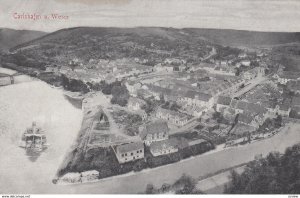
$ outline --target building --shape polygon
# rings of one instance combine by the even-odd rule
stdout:
[[[182,107],[182,108],[184,112],[185,113],[189,115],[197,117],[201,117],[203,115],[205,115],[203,114],[209,110],[205,107],[203,107],[195,106],[186,105]]]
[[[178,144],[179,144],[177,139],[173,138],[172,139],[168,139],[156,142],[153,142],[150,146],[150,150],[151,154],[155,157],[157,156],[164,155],[172,153],[174,153],[178,152]]]
[[[288,105],[284,104],[280,105],[276,105],[277,113],[277,114],[285,117],[289,117],[289,116],[291,109]]]
[[[247,54],[245,53],[241,53],[237,56],[240,58],[246,58],[247,56]]]
[[[216,103],[216,110],[217,112],[221,112],[221,109],[225,108],[229,108],[230,107],[231,99],[230,97],[226,96],[219,96]]]
[[[4,74],[1,74],[0,72],[0,86],[3,86],[13,84],[13,80],[12,79],[14,78],[8,75]]]
[[[165,95],[170,95],[172,92],[172,90],[168,88],[160,87],[162,86],[153,85],[149,85],[148,88],[149,93],[157,100],[165,99]]]
[[[300,73],[298,72],[293,72],[287,71],[289,72],[283,71],[282,72],[278,72],[280,73],[274,75],[275,79],[276,77],[277,79],[280,84],[284,84],[284,85],[288,83],[286,82],[292,81],[296,81],[300,79]]]
[[[114,150],[119,163],[122,164],[128,162],[133,161],[144,158],[144,146],[142,142],[131,142],[133,143],[128,143],[116,146]]]
[[[159,106],[155,112],[155,117],[165,120],[177,126],[183,126],[187,123],[189,119],[187,115],[185,114],[170,110],[161,108]]]
[[[146,110],[138,110],[134,112],[139,115],[140,117],[141,115],[142,120],[146,120],[148,116],[146,112],[144,111]]]
[[[141,90],[142,85],[141,83],[132,81],[131,80],[127,80],[129,81],[126,81],[125,85],[127,89],[128,90],[130,95],[134,97],[138,96],[137,95],[137,92],[140,88]]]
[[[288,87],[290,91],[294,92],[296,94],[300,94],[300,80],[296,80],[298,81],[291,81],[287,82],[287,87]]]
[[[251,61],[249,60],[244,60],[240,62],[242,64],[240,65],[246,66],[247,66],[247,67],[251,65]]]
[[[247,80],[250,80],[259,76],[264,76],[265,74],[265,69],[262,67],[256,67],[254,68],[249,70],[243,73],[243,77]]]
[[[250,80],[256,77],[257,75],[257,73],[253,70],[249,70],[243,73],[243,75],[244,79],[249,80]]]
[[[179,65],[183,64],[184,66],[186,64],[186,60],[173,58],[166,58],[164,62],[166,64],[170,64]]]
[[[239,123],[253,127],[254,129],[258,129],[260,124],[260,123],[255,121],[254,117],[248,113],[241,113],[243,114],[239,114],[238,120],[238,124]]]
[[[163,66],[160,64],[154,66],[154,71],[159,72],[168,72],[169,73],[174,71],[174,67],[172,66]]]
[[[214,102],[214,97],[213,99],[212,95],[204,93],[193,91],[187,91],[185,95],[177,100],[179,100],[179,102],[185,102],[189,105],[200,106],[206,106],[207,108],[211,108],[213,106]]]
[[[133,111],[136,111],[141,110],[142,106],[143,106],[147,103],[143,100],[138,98],[132,97],[130,97],[128,101],[128,108]]]
[[[140,137],[144,143],[148,146],[153,142],[161,141],[164,140],[168,139],[169,135],[169,129],[166,121],[156,121],[142,127],[140,130]]]

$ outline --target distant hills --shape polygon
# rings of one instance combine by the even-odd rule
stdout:
[[[190,28],[192,29],[183,29],[186,31],[191,32],[196,35],[200,36],[218,44],[230,46],[237,46],[254,47],[261,46],[276,45],[290,43],[300,42],[300,32],[291,32],[293,33],[285,32],[265,32],[247,31],[241,30],[219,29],[196,29]]]
[[[48,33],[38,31],[24,30],[18,30],[3,28],[2,30],[0,27],[0,50],[7,50],[13,47],[22,43],[27,42],[42,36],[46,35]]]
[[[84,63],[95,60],[102,59],[112,60],[126,58],[131,58],[138,59],[143,64],[151,66],[162,62],[167,58],[176,58],[183,59],[190,63],[197,64],[210,54],[214,48],[217,53],[213,56],[218,59],[228,59],[235,56],[242,51],[235,47],[270,47],[274,49],[275,57],[279,54],[291,59],[284,54],[293,52],[293,61],[291,63],[291,68],[298,63],[299,50],[298,46],[300,42],[300,33],[256,32],[252,31],[213,29],[208,29],[186,28],[182,29],[159,27],[114,28],[112,27],[77,27],[73,28],[62,29],[48,34],[42,32],[4,29],[0,30],[0,45],[2,49],[6,49],[10,48],[10,52],[16,52],[2,57],[2,63],[11,63],[28,67],[43,68],[47,65],[64,65],[68,64],[70,60],[77,59]],[[283,63],[287,59],[282,59]]]
[[[27,45],[31,43],[25,43],[40,37],[42,38],[35,40],[35,42],[43,42],[51,40],[57,40],[65,38],[76,35],[79,36],[84,35],[92,35],[98,37],[105,36],[107,39],[110,35],[113,37],[115,36],[134,35],[142,39],[144,37],[146,41],[150,36],[154,39],[159,37],[158,41],[162,39],[173,41],[184,39],[183,40],[191,39],[202,40],[225,46],[240,47],[254,47],[278,45],[290,43],[300,43],[300,32],[267,32],[247,31],[241,30],[219,29],[184,28],[184,29],[167,28],[159,27],[147,27],[125,28],[116,28],[94,27],[77,27],[75,28],[70,28],[59,30],[55,32],[47,34],[43,32],[21,30],[16,30],[4,29],[0,30],[0,43],[5,47],[12,47],[24,43]]]

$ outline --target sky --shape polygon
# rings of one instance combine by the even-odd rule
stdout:
[[[0,0],[0,27],[18,29],[25,29],[52,32],[64,28],[82,26],[111,27],[125,27],[152,26],[182,28],[186,27],[201,28],[211,28],[232,29],[262,31],[291,32],[300,32],[300,0],[12,0]],[[41,15],[41,18],[36,20],[28,19],[23,19],[17,16],[31,14]],[[66,19],[52,19],[51,14],[57,14],[69,17]],[[51,17],[47,19],[43,18],[46,15]]]

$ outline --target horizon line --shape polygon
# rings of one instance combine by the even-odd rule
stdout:
[[[160,28],[175,29],[179,30],[188,29],[197,29],[210,30],[214,30],[241,31],[247,32],[266,33],[300,33],[300,29],[299,31],[269,31],[257,30],[241,29],[221,28],[216,28],[196,27],[182,27],[162,26],[73,26],[71,27],[67,27],[63,28],[48,32],[49,31],[45,31],[34,29],[20,29],[8,27],[0,27],[0,30],[5,29],[15,30],[22,31],[34,31],[48,33],[52,33],[63,30],[81,28],[112,28],[125,29],[144,28]]]

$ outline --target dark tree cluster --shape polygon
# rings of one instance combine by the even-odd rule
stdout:
[[[193,178],[187,175],[183,174],[179,179],[175,181],[172,185],[168,184],[163,184],[159,189],[155,188],[153,184],[148,184],[146,187],[145,193],[148,194],[159,194],[171,192],[175,192],[175,194],[202,194],[204,193],[196,189],[196,180]]]
[[[126,87],[127,86],[122,85],[120,86],[113,86],[111,90],[112,97],[111,102],[113,104],[117,104],[121,106],[126,106],[128,102],[128,100],[130,96],[128,91]]]
[[[225,187],[225,193],[234,194],[300,194],[300,144],[297,144],[292,147],[286,149],[285,153],[282,155],[279,153],[271,153],[265,158],[254,161],[247,165],[246,169],[241,175],[233,171],[231,174],[232,181]]]

